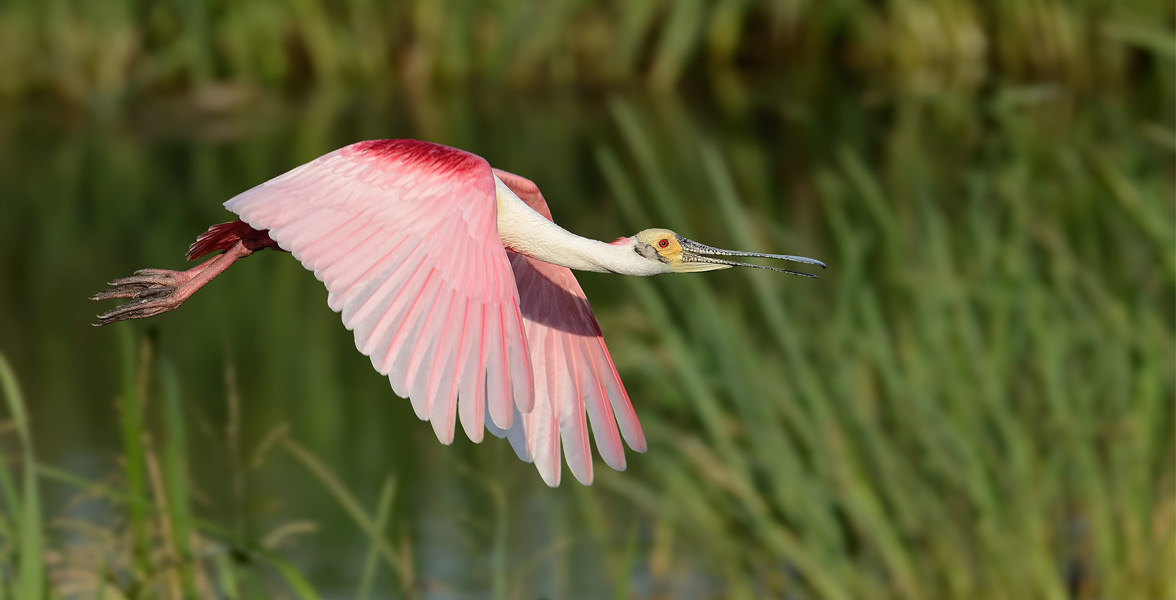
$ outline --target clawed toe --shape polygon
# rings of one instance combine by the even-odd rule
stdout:
[[[179,305],[166,302],[160,302],[161,298],[154,298],[140,297],[119,306],[97,316],[97,321],[94,325],[99,326],[130,319],[151,317],[173,309]],[[169,289],[163,297],[170,296],[174,289]]]
[[[174,271],[157,269],[140,269],[131,276],[117,279],[107,284],[113,286],[133,285],[147,287],[176,287],[191,279],[192,275],[187,272]]]
[[[90,300],[102,300],[116,298],[136,298],[148,295],[158,295],[155,293],[164,290],[173,290],[181,283],[176,281],[174,277],[136,275],[107,282],[110,288],[90,296]]]
[[[113,287],[90,296],[90,300],[101,300],[117,298],[135,298],[142,297],[156,291],[175,288],[168,288],[154,287],[148,284],[132,283],[121,283],[117,280],[110,283]]]

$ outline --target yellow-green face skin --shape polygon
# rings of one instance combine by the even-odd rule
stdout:
[[[733,265],[720,264],[705,262],[696,262],[691,260],[692,256],[683,246],[684,239],[670,229],[645,229],[636,235],[637,240],[649,247],[659,260],[664,263],[670,271],[680,273],[705,271],[728,268]]]

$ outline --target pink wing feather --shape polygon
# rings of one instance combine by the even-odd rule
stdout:
[[[409,140],[359,142],[328,154],[232,198],[224,205],[255,229],[269,230],[269,236],[326,284],[330,308],[341,313],[345,326],[354,332],[356,347],[370,358],[377,372],[387,375],[396,394],[410,399],[418,418],[431,421],[441,443],[451,444],[457,419],[471,440],[481,442],[485,422],[500,430],[512,428],[516,410],[525,414],[532,409],[534,393],[517,291],[510,265],[497,233],[495,186],[489,165],[482,158],[453,148]]]
[[[594,477],[587,427],[590,421],[601,457],[614,469],[626,468],[621,437],[636,451],[646,451],[644,436],[584,293],[570,270],[505,250],[497,233],[494,173],[529,206],[550,220],[551,214],[538,188],[525,178],[490,168],[484,159],[454,148],[410,140],[381,140],[356,143],[326,155],[232,198],[224,205],[254,229],[263,230],[327,285],[329,307],[341,313],[345,326],[354,332],[356,345],[389,380],[396,394],[410,399],[418,418],[431,421],[440,441],[451,444],[457,419],[472,442],[481,442],[485,425],[494,435],[507,436],[521,459],[534,462],[547,485],[559,485],[561,468],[561,439],[568,466],[579,481],[589,485]]]
[[[593,475],[585,412],[591,424],[598,451],[610,467],[622,471],[626,465],[618,430],[630,447],[639,452],[647,450],[644,435],[623,385],[605,345],[601,331],[583,291],[571,270],[511,252],[510,257],[521,301],[521,308],[535,376],[536,402],[534,410],[518,418],[510,437],[518,450],[518,427],[522,426],[529,452],[548,485],[558,485],[559,479],[561,437],[568,465],[575,477],[584,484],[592,483]],[[535,183],[521,177],[495,168],[494,173],[526,204],[551,221],[553,216]]]

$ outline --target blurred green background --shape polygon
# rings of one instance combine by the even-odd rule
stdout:
[[[1170,2],[1093,0],[738,0],[495,2],[336,0],[170,2],[162,0],[8,0],[0,5],[0,293],[0,597],[449,598],[1173,598],[1176,557],[1176,10]],[[738,270],[649,279],[580,275],[651,443],[621,474],[597,464],[597,484],[550,489],[499,440],[443,447],[357,352],[318,282],[288,255],[266,252],[239,264],[174,314],[98,329],[89,326],[102,307],[85,299],[108,280],[142,267],[180,268],[186,246],[210,224],[232,219],[220,204],[234,194],[353,140],[418,137],[470,150],[540,184],[558,221],[579,234],[606,240],[658,225],[716,246],[816,256],[830,265],[817,280]]]

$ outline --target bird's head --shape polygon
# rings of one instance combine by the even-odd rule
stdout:
[[[636,234],[633,239],[635,251],[644,258],[662,263],[667,272],[697,272],[729,268],[737,266],[758,268],[802,276],[816,277],[814,274],[768,266],[732,261],[731,257],[744,257],[778,259],[820,266],[822,269],[826,266],[823,262],[806,257],[745,252],[721,249],[708,246],[681,236],[667,229],[646,229]]]

